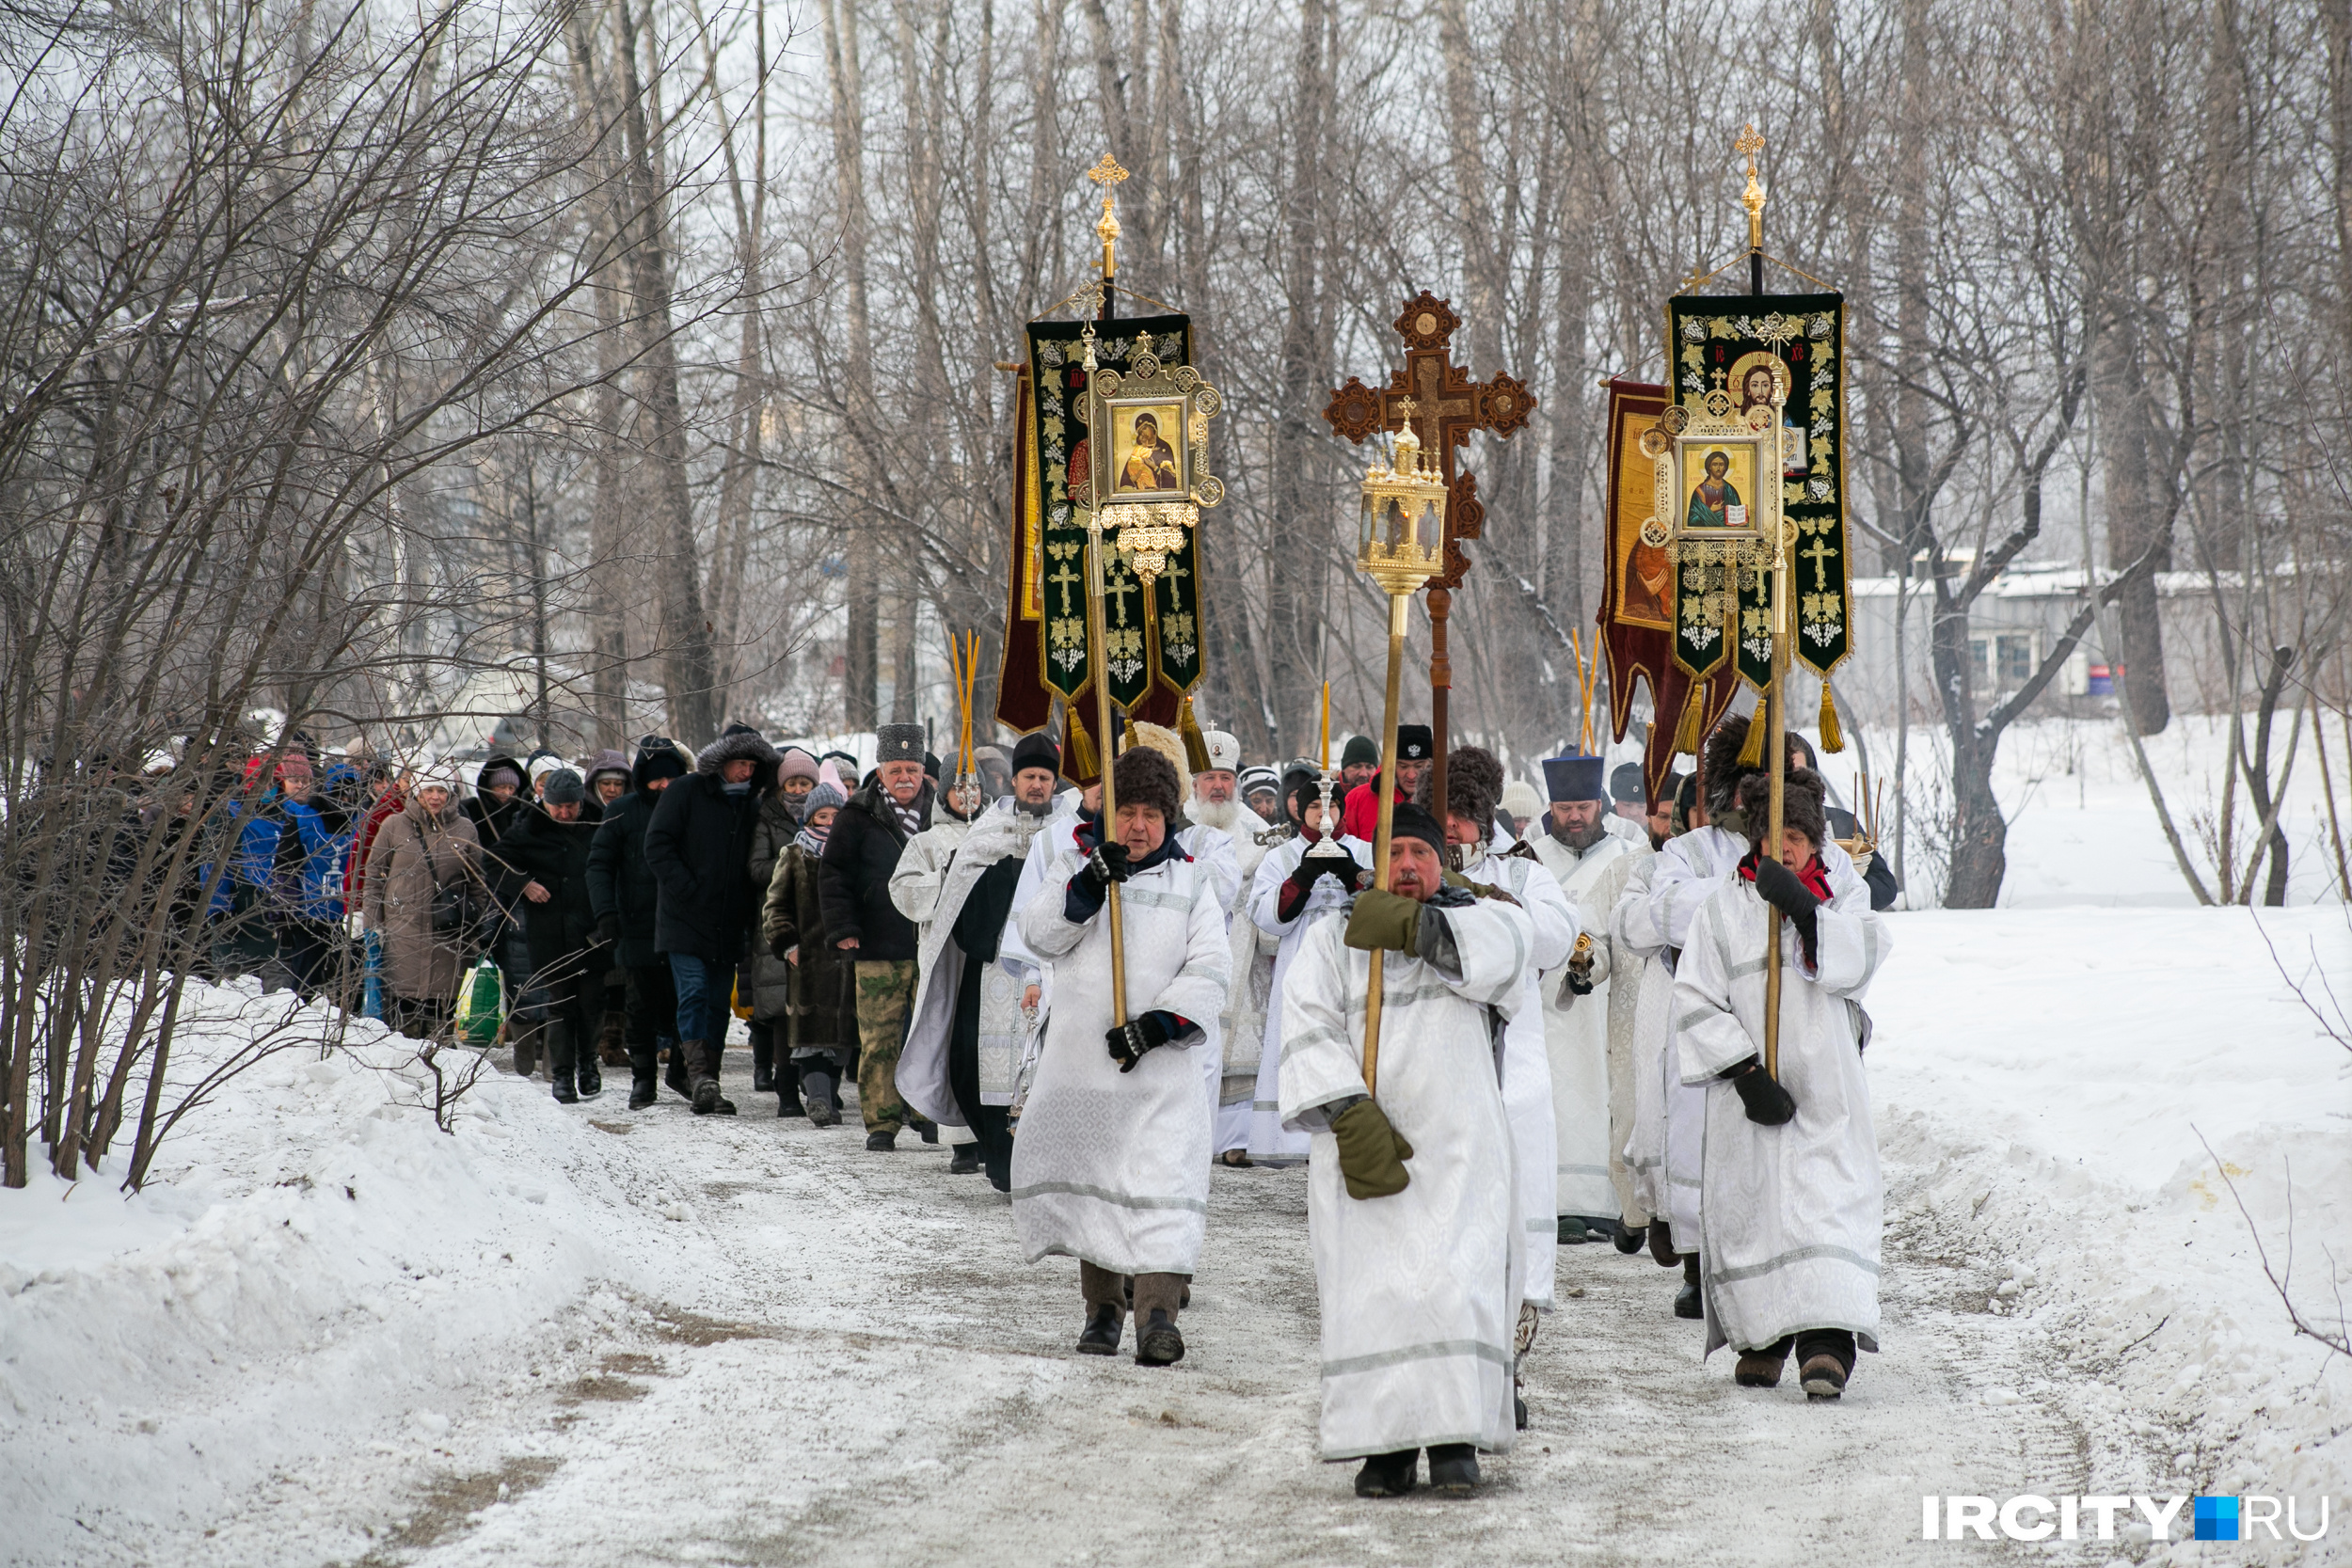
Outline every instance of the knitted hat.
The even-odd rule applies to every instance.
[[[526,763],[526,770],[530,778],[535,782],[556,770],[564,767],[563,760],[552,752],[539,751],[533,752]]]
[[[1544,759],[1543,765],[1549,800],[1556,802],[1580,802],[1607,799],[1604,784],[1604,759],[1596,755],[1571,754]]]
[[[547,805],[576,804],[585,800],[586,786],[580,775],[568,768],[560,767],[547,775],[541,789],[541,799]]]
[[[1361,765],[1379,766],[1379,743],[1371,736],[1359,735],[1350,737],[1343,746],[1341,762],[1342,768]]]
[[[511,787],[519,789],[524,782],[523,776],[516,765],[506,759],[491,759],[477,772],[475,785],[478,790],[486,791],[496,786],[501,779]]]
[[[803,800],[801,806],[802,819],[805,823],[817,811],[827,808],[838,808],[846,804],[848,790],[842,778],[828,761],[819,770],[816,785]]]
[[[1410,802],[1399,802],[1394,806],[1391,820],[1391,843],[1400,838],[1417,838],[1428,843],[1442,855],[1446,847],[1444,830],[1425,808]]]
[[[1241,747],[1237,738],[1229,733],[1217,730],[1204,731],[1203,739],[1209,761],[1209,771],[1236,771],[1239,766]]]
[[[1783,800],[1783,827],[1801,832],[1819,848],[1826,840],[1828,832],[1825,809],[1826,784],[1821,775],[1808,768],[1791,768],[1786,775]],[[1760,771],[1743,776],[1740,786],[1739,804],[1745,820],[1758,830],[1767,824],[1770,800],[1770,777]],[[1761,835],[1751,832],[1751,840]]]
[[[1238,777],[1238,789],[1245,798],[1254,791],[1272,791],[1279,796],[1280,792],[1280,779],[1272,768],[1257,766],[1240,771]]]
[[[1177,731],[1148,722],[1137,722],[1134,725],[1137,749],[1148,748],[1168,759],[1178,782],[1178,801],[1180,806],[1190,800],[1191,787],[1184,744]],[[1175,812],[1168,814],[1172,820]]]
[[[1534,787],[1523,779],[1514,779],[1504,787],[1500,803],[1502,811],[1516,821],[1523,823],[1541,814],[1543,803]]]
[[[811,753],[799,746],[787,746],[781,751],[778,773],[779,781],[796,778],[803,778],[814,781],[818,777],[818,760]]]
[[[876,764],[898,761],[923,762],[925,758],[927,735],[923,725],[910,723],[893,723],[881,725],[877,731]]]
[[[1147,744],[1134,747],[1117,759],[1113,779],[1116,799],[1118,805],[1152,806],[1159,811],[1164,820],[1172,827],[1181,812],[1183,778],[1176,766],[1159,750]]]
[[[1011,755],[1011,770],[1016,775],[1034,768],[1041,768],[1059,776],[1060,753],[1058,746],[1044,731],[1041,730],[1024,736],[1016,745]]]

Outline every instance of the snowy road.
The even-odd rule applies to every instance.
[[[573,1314],[535,1366],[464,1410],[428,1459],[396,1444],[290,1466],[202,1543],[215,1561],[304,1561],[296,1517],[342,1534],[373,1520],[370,1563],[860,1563],[936,1556],[961,1565],[1172,1561],[1280,1563],[1893,1561],[1966,1549],[1917,1543],[1920,1494],[2076,1489],[2084,1439],[2057,1411],[2080,1408],[2093,1391],[2025,1372],[2015,1323],[1983,1310],[1992,1276],[1938,1259],[1937,1227],[1904,1209],[1910,1173],[1892,1158],[1886,1353],[1866,1360],[1841,1406],[1809,1406],[1799,1392],[1735,1390],[1725,1356],[1699,1365],[1700,1327],[1670,1316],[1677,1274],[1599,1245],[1562,1250],[1564,1301],[1537,1345],[1530,1391],[1534,1425],[1515,1453],[1487,1462],[1487,1492],[1475,1502],[1359,1502],[1350,1467],[1313,1462],[1315,1311],[1299,1173],[1218,1171],[1183,1365],[1165,1371],[1075,1356],[1074,1263],[1022,1264],[1003,1209],[977,1177],[948,1179],[942,1148],[868,1155],[853,1125],[827,1132],[764,1116],[695,1122],[675,1100],[633,1116],[610,1098],[584,1112],[603,1132],[580,1156],[623,1190],[682,1196],[670,1223],[640,1227],[615,1243],[646,1250],[636,1276],[668,1282],[610,1324]],[[773,1102],[734,1085],[747,1110]]]

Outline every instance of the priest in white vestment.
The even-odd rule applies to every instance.
[[[1217,1050],[1216,1021],[1224,1007],[1231,963],[1219,881],[1184,851],[1175,835],[1180,775],[1158,752],[1139,746],[1117,760],[1113,835],[1098,847],[1091,830],[1057,861],[1015,919],[1028,950],[1052,966],[1050,1015],[1020,1112],[1010,1167],[1013,1227],[1029,1261],[1052,1254],[1077,1258],[1087,1317],[1077,1348],[1084,1354],[1117,1354],[1132,1280],[1138,1363],[1168,1365],[1185,1354],[1176,1317],[1203,1239],[1210,1176],[1210,1110],[1195,1052]],[[1120,886],[1126,1022],[1114,1024],[1107,890]]]
[[[1503,897],[1480,897],[1442,880],[1442,831],[1425,810],[1405,803],[1395,808],[1390,888],[1359,894],[1345,917],[1322,920],[1307,931],[1282,993],[1281,1112],[1287,1123],[1311,1134],[1309,1224],[1321,1318],[1320,1453],[1327,1461],[1364,1460],[1355,1483],[1359,1497],[1394,1497],[1414,1488],[1421,1450],[1428,1449],[1433,1487],[1467,1493],[1479,1482],[1476,1450],[1504,1451],[1514,1443],[1513,1340],[1525,1255],[1501,1072],[1503,1031],[1525,1000],[1534,930],[1526,910]],[[1364,1058],[1364,1007],[1373,949],[1385,950],[1379,1048],[1369,1076]]]
[[[1860,877],[1837,886],[1819,852],[1827,840],[1822,780],[1809,769],[1791,769],[1785,787],[1782,863],[1749,853],[1694,916],[1675,983],[1679,1077],[1706,1095],[1701,1248],[1708,1351],[1727,1343],[1739,1353],[1735,1379],[1744,1386],[1772,1387],[1793,1350],[1803,1389],[1813,1399],[1839,1398],[1852,1374],[1856,1348],[1876,1352],[1883,1193],[1862,1054],[1869,1031],[1859,1000],[1891,944]],[[1764,1066],[1767,934],[1777,922],[1782,935],[1776,1074]],[[1761,825],[1768,806],[1769,779],[1743,780],[1739,801],[1748,823]]]
[[[1248,922],[1260,935],[1275,942],[1247,1148],[1251,1163],[1286,1166],[1305,1162],[1310,1151],[1309,1134],[1284,1124],[1279,1099],[1283,1019],[1281,996],[1285,979],[1307,935],[1325,918],[1340,909],[1369,879],[1374,848],[1367,841],[1343,836],[1337,840],[1340,856],[1311,856],[1324,839],[1325,819],[1317,776],[1301,770],[1288,780],[1290,811],[1301,832],[1271,847],[1257,866],[1247,905]],[[1335,798],[1329,814],[1335,827],[1341,813]]]

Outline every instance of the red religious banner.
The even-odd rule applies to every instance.
[[[1641,451],[1640,437],[1655,425],[1668,404],[1665,387],[1613,378],[1608,383],[1605,555],[1608,569],[1597,619],[1610,672],[1611,716],[1614,737],[1622,741],[1630,721],[1636,675],[1647,682],[1654,717],[1644,757],[1645,784],[1653,801],[1659,797],[1677,752],[1695,752],[1698,741],[1727,708],[1738,687],[1737,673],[1728,661],[1699,688],[1674,658],[1675,567],[1661,529],[1644,530],[1656,515],[1653,459]]]

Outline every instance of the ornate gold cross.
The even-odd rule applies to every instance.
[[[1750,121],[1734,144],[1734,151],[1747,155],[1746,185],[1740,199],[1749,215],[1750,250],[1761,250],[1762,213],[1766,204],[1766,195],[1758,181],[1756,155],[1766,145],[1765,140]]]
[[[1102,193],[1102,214],[1094,228],[1103,245],[1102,275],[1106,279],[1116,276],[1115,245],[1121,230],[1114,209],[1114,186],[1129,178],[1129,173],[1106,151],[1086,176],[1097,184]]]

